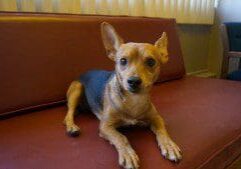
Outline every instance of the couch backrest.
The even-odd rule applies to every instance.
[[[81,73],[91,69],[113,69],[114,64],[106,57],[100,34],[100,23],[106,21],[114,25],[116,29],[126,42],[130,41],[137,42],[145,42],[154,43],[161,35],[163,31],[167,32],[169,39],[169,49],[170,62],[162,67],[159,81],[165,81],[179,78],[183,76],[185,72],[182,55],[176,29],[176,24],[174,19],[160,19],[137,17],[126,17],[120,16],[116,17],[106,16],[88,16],[74,15],[52,14],[10,13],[0,13],[0,86],[0,114],[7,114],[27,109],[45,106],[60,102],[65,99],[65,93],[70,82],[77,77]]]

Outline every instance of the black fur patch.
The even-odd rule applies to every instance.
[[[96,70],[92,70],[94,71],[90,71],[80,76],[79,81],[83,84],[85,92],[87,102],[92,111],[97,112],[101,112],[99,111],[103,110],[103,102],[104,92],[106,85],[113,76],[116,73],[112,71]]]

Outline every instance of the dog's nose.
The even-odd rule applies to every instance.
[[[130,87],[135,88],[139,87],[141,85],[142,81],[139,77],[138,77],[132,76],[134,77],[130,77],[127,81]]]

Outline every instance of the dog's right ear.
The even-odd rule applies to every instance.
[[[168,38],[166,32],[163,32],[162,36],[155,42],[155,48],[156,46],[161,56],[160,58],[162,63],[165,64],[163,63],[167,63],[168,59],[169,61],[168,52],[168,48],[167,50],[168,46]]]
[[[117,51],[123,42],[122,38],[117,34],[113,26],[106,22],[103,22],[101,25],[101,33],[104,46],[106,50],[108,56],[111,60],[115,61],[115,58]]]

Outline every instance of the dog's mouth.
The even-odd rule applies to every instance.
[[[141,90],[141,88],[139,87],[134,87],[136,88],[130,87],[128,87],[128,91],[132,93],[136,93],[135,94],[140,92]]]

